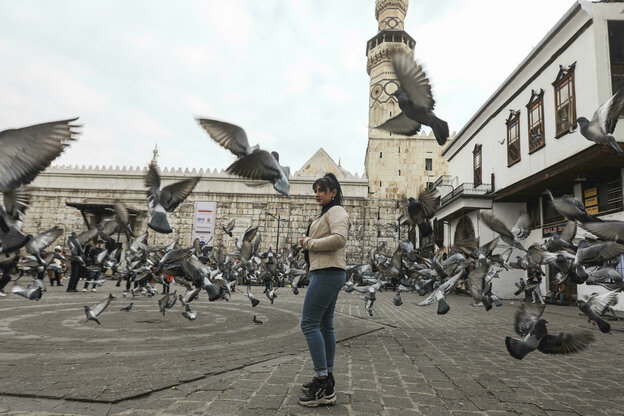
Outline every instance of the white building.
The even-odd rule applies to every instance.
[[[525,247],[544,240],[564,221],[547,202],[544,191],[549,188],[555,196],[570,194],[584,201],[588,211],[604,219],[624,219],[622,183],[624,160],[609,147],[597,145],[583,138],[575,124],[576,118],[582,116],[591,119],[595,110],[624,84],[624,5],[620,2],[590,3],[582,8],[576,2],[441,152],[448,159],[450,175],[440,177],[435,184],[442,193],[441,206],[435,218],[444,223],[446,247],[459,243],[483,244],[495,237],[491,230],[480,223],[478,213],[483,210],[494,213],[511,227],[522,212],[529,212],[534,224],[533,231],[524,243]],[[510,271],[494,284],[494,292],[506,298],[513,297],[514,284],[525,272]],[[603,289],[596,286],[578,285],[578,297]],[[616,140],[624,143],[624,122],[620,122],[615,132]],[[544,279],[542,291],[547,292],[549,279]],[[624,294],[619,306],[624,309]],[[511,256],[524,254],[516,251]]]

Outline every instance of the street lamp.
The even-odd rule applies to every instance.
[[[277,217],[271,213],[265,210],[265,214],[270,216],[276,220],[277,220],[278,223],[277,230],[276,252],[277,253],[279,254],[279,243],[280,229],[280,225],[281,221],[284,221],[289,222],[289,219],[282,219],[280,214]]]

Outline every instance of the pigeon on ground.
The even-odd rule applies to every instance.
[[[184,180],[171,184],[161,189],[161,179],[156,165],[152,163],[148,166],[148,171],[145,177],[145,186],[148,187],[147,198],[147,204],[149,213],[151,217],[147,226],[157,232],[166,234],[173,232],[167,219],[167,212],[173,212],[180,204],[193,190],[201,178],[197,177]]]
[[[253,322],[259,325],[262,325],[263,323],[262,321],[258,319],[256,315],[254,315],[253,318]]]
[[[590,122],[584,117],[577,118],[576,122],[580,127],[581,135],[587,139],[598,144],[607,145],[613,148],[619,156],[624,156],[624,152],[620,147],[613,135],[616,125],[620,115],[624,114],[624,88],[622,88],[596,110]]]
[[[393,302],[395,306],[400,306],[403,304],[400,293],[402,292],[400,291],[398,291],[394,297]]]
[[[30,300],[40,300],[43,294],[46,290],[41,280],[35,279],[33,283],[29,284],[24,289],[22,286],[16,285],[12,288],[12,293],[26,298]]]
[[[579,300],[578,303],[579,309],[587,316],[589,321],[598,326],[601,332],[606,333],[610,332],[611,327],[610,324],[602,319],[601,315],[608,310],[609,306],[616,304],[618,293],[620,293],[622,289],[616,289],[600,295],[593,293],[587,301]]]
[[[133,302],[131,302],[128,306],[121,308],[120,311],[130,311],[133,307]]]
[[[73,124],[78,118],[69,119],[34,125],[22,128],[5,130],[0,132],[0,145],[2,149],[0,156],[0,192],[7,192],[33,181],[37,175],[51,164],[79,134],[77,130],[81,125]]]
[[[273,184],[274,189],[284,196],[289,197],[290,186],[289,179],[291,168],[279,165],[279,154],[274,151],[269,153],[258,146],[250,147],[246,133],[242,128],[236,125],[216,120],[198,118],[198,122],[215,142],[233,153],[238,158],[226,169],[227,173],[253,180],[265,180]]]
[[[100,326],[100,322],[97,318],[108,306],[115,297],[111,292],[106,299],[96,304],[92,308],[86,305],[84,307],[85,313],[87,320],[94,320]]]
[[[528,304],[522,303],[516,312],[514,323],[514,331],[523,338],[521,339],[506,337],[505,342],[508,351],[512,357],[521,360],[529,353],[537,349],[542,352],[548,354],[568,354],[578,352],[584,349],[596,339],[590,331],[584,331],[572,333],[566,333],[562,332],[557,335],[548,334],[546,326],[547,321],[541,318],[544,311],[544,305],[529,307]]]
[[[447,122],[438,118],[433,111],[435,104],[432,94],[429,80],[422,67],[406,54],[395,54],[392,61],[400,86],[392,95],[396,98],[402,112],[375,128],[410,136],[419,132],[422,124],[431,127],[439,145],[443,146],[450,135]]]

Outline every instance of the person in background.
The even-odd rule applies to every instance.
[[[554,303],[554,299],[557,298],[559,299],[558,302],[559,305],[563,305],[565,300],[569,298],[569,289],[565,282],[561,282],[558,287],[558,290],[552,292],[549,301],[550,305]]]

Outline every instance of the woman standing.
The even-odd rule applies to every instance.
[[[333,320],[335,307],[339,292],[344,285],[346,277],[346,257],[345,248],[349,227],[349,217],[342,205],[342,194],[340,185],[335,175],[328,172],[324,177],[316,180],[313,185],[317,204],[322,207],[321,212],[310,225],[306,236],[300,239],[300,244],[304,250],[310,273],[310,283],[306,293],[302,311],[301,328],[305,336],[314,366],[315,376],[312,381],[303,385],[303,393],[299,399],[299,404],[311,407],[335,402],[336,398],[333,374],[333,367],[336,345]]]

